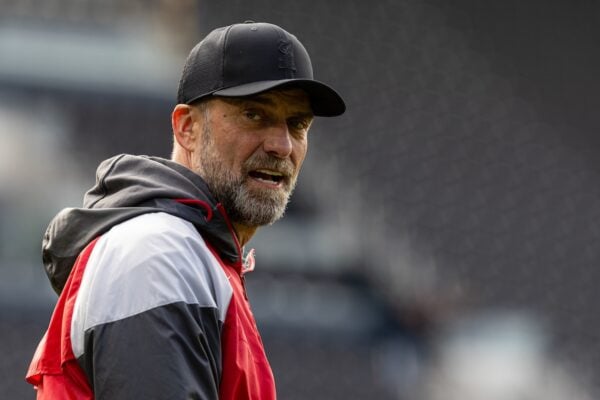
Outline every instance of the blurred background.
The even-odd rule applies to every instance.
[[[257,268],[248,279],[249,293],[275,375],[280,399],[555,400],[597,399],[600,392],[600,322],[597,309],[600,254],[600,157],[600,3],[590,0],[573,1],[381,0],[227,1],[153,0],[0,0],[0,354],[0,398],[34,399],[34,390],[23,381],[26,369],[56,301],[40,262],[41,237],[49,220],[64,206],[80,206],[83,192],[93,184],[96,165],[105,158],[122,152],[169,157],[171,142],[169,120],[181,68],[189,49],[213,28],[250,19],[275,23],[294,33],[310,51],[317,79],[330,83],[347,100],[348,110],[342,118],[317,120],[310,134],[310,152],[288,214],[282,221],[259,232],[249,245],[257,250]]]

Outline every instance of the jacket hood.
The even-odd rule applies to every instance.
[[[95,238],[109,230],[113,226],[131,218],[147,213],[156,212],[165,212],[182,218],[192,223],[200,233],[216,250],[222,258],[241,267],[241,249],[223,208],[210,193],[208,187],[201,177],[180,164],[157,157],[137,156],[122,154],[106,160],[99,165],[96,174],[96,184],[85,194],[82,208],[65,208],[50,223],[43,238],[42,253],[44,267],[54,290],[58,293],[62,291],[74,263],[80,252]]]

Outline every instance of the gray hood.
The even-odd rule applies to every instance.
[[[82,208],[65,208],[50,222],[43,239],[42,254],[44,266],[53,288],[57,293],[61,292],[77,257],[87,244],[117,224],[129,219],[146,213],[165,212],[183,218],[194,224],[200,233],[217,251],[224,259],[241,267],[241,250],[223,208],[211,195],[205,182],[198,175],[181,165],[168,160],[156,157],[126,155],[122,154],[104,161],[98,167],[96,175],[96,184],[85,195]]]

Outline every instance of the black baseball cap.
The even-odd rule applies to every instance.
[[[275,88],[291,87],[305,90],[309,97],[314,116],[336,116],[344,113],[346,106],[340,95],[333,89],[327,85],[314,79],[311,61],[306,49],[295,36],[275,24],[248,22],[215,29],[211,32],[191,50],[184,67],[178,89],[178,103],[189,104],[208,96],[243,97],[257,94]]]

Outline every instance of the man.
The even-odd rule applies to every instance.
[[[172,117],[174,143],[171,161],[155,157],[120,155],[105,161],[98,167],[96,184],[84,197],[84,208],[64,210],[53,219],[44,237],[43,260],[52,285],[60,295],[48,329],[30,365],[26,379],[36,387],[38,399],[272,399],[276,397],[273,377],[247,299],[244,286],[244,273],[254,268],[252,253],[243,258],[243,248],[260,226],[270,224],[282,216],[307,151],[307,134],[314,116],[333,116],[343,114],[346,105],[334,90],[313,79],[311,62],[305,49],[293,35],[272,24],[247,22],[214,30],[192,50],[185,64]]]

